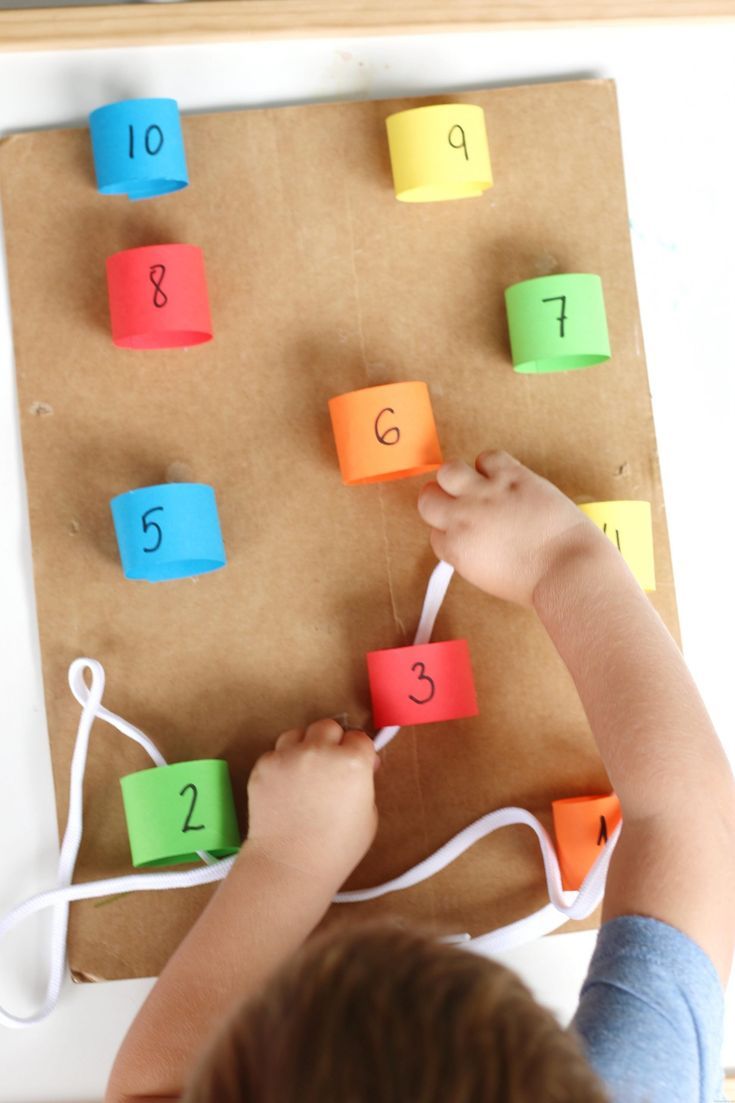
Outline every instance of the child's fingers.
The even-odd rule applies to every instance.
[[[436,557],[440,560],[449,561],[448,541],[445,533],[437,529],[430,530],[430,543]]]
[[[436,473],[436,482],[446,492],[455,497],[468,492],[475,486],[482,483],[478,473],[462,460],[454,460],[443,465]]]
[[[290,729],[281,733],[276,740],[275,747],[278,750],[300,743],[304,735],[304,729]]]
[[[451,511],[455,499],[448,494],[435,482],[427,483],[421,490],[418,499],[418,509],[422,519],[435,529],[445,530],[449,527]]]
[[[355,751],[366,758],[364,759],[375,769],[375,761],[378,757],[373,741],[364,731],[354,730],[349,730],[343,733],[342,746]]]
[[[519,464],[516,460],[506,452],[501,450],[485,450],[477,456],[475,465],[478,472],[483,475],[488,479],[495,478],[512,467]]]
[[[343,729],[339,723],[335,720],[330,718],[325,718],[312,723],[307,727],[303,742],[306,744],[337,745],[342,741],[343,734]]]

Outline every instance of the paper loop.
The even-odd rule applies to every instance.
[[[198,861],[198,852],[203,850],[216,858],[228,857],[240,849],[240,838],[228,765],[225,760],[207,759],[150,768],[120,778],[133,867],[139,868]]]
[[[619,550],[642,589],[652,591],[656,590],[652,517],[650,502],[643,500],[614,500],[581,504],[580,508]]]
[[[110,503],[125,578],[156,582],[204,574],[226,566],[226,555],[222,539],[214,491],[210,485],[193,483],[171,483],[135,489],[116,496]]]
[[[125,250],[109,256],[106,262],[109,302],[113,343],[119,347],[134,349],[158,349],[194,346],[211,340],[213,335],[203,254],[199,247],[188,244],[161,244]]]
[[[563,888],[567,890],[578,890],[598,856],[623,816],[617,795],[612,793],[604,796],[580,796],[552,801],[552,813]]]
[[[608,360],[611,354],[601,279],[595,274],[557,274],[523,281],[507,288],[505,294],[513,367],[518,373],[547,373],[582,368]]]
[[[484,110],[476,105],[458,103],[431,105],[407,110],[388,116],[386,122],[389,148],[396,198],[405,202],[428,202],[480,196],[493,183],[488,146]]]
[[[427,384],[423,382],[400,382],[356,390],[330,399],[328,404],[342,478],[346,485],[366,484],[422,474],[436,470],[443,462]]]
[[[132,201],[166,194],[185,188],[189,182],[178,106],[175,100],[167,98],[141,98],[127,100],[103,106],[91,112],[89,123],[97,184],[100,192],[109,195],[126,194]]]
[[[386,725],[410,725],[444,721],[478,715],[477,702],[468,645],[465,639],[452,640],[369,652],[366,656],[374,722],[377,728]]]

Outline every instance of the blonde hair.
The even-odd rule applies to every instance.
[[[384,925],[341,930],[314,938],[272,980],[261,995],[238,1009],[214,1040],[192,1076],[181,1103],[583,1103],[607,1103],[607,1093],[584,1058],[575,1037],[561,1028],[551,1013],[539,1005],[519,978],[505,967],[428,936]]]

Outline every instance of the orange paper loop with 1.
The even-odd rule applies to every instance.
[[[578,890],[601,850],[621,819],[621,807],[616,795],[612,793],[605,796],[583,796],[552,801],[552,810],[556,845],[562,876],[563,890]]]
[[[436,470],[443,462],[427,384],[423,382],[401,382],[362,389],[332,398],[328,403],[343,482],[347,485],[363,484],[396,479]]]
[[[367,664],[375,728],[396,725],[410,725],[450,720],[478,715],[478,708],[467,640],[460,639],[367,652]]]
[[[118,346],[139,349],[155,349],[194,346],[212,339],[212,330],[203,255],[197,246],[186,244],[170,244],[140,247],[116,253],[107,258],[107,276],[113,342]]]

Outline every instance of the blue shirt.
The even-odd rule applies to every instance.
[[[645,916],[620,916],[602,925],[581,994],[579,1005],[571,1026],[579,1035],[588,1060],[608,1088],[613,1103],[710,1103],[721,1098],[722,1072],[720,1061],[724,1015],[724,993],[712,961],[692,939],[666,923]]]

